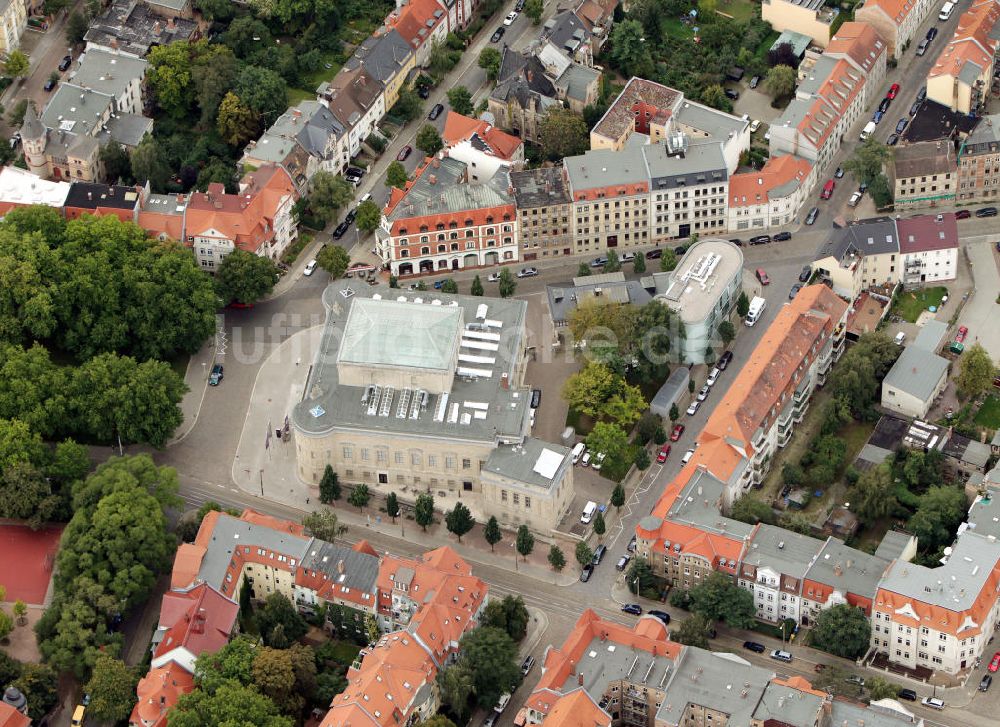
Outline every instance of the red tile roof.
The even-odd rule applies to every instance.
[[[0,727],[29,727],[31,720],[25,715],[15,709],[6,703],[0,702]]]
[[[168,629],[153,654],[154,663],[179,649],[185,650],[196,658],[204,653],[213,653],[226,645],[235,628],[240,606],[206,584],[201,584],[188,591],[171,591],[165,594],[162,601],[159,626]]]
[[[886,53],[886,46],[873,26],[868,23],[862,22],[849,21],[844,23],[837,31],[825,50],[823,54],[836,56],[840,55],[851,58],[858,67],[869,73],[873,70],[880,56]]]
[[[767,204],[771,191],[790,182],[797,181],[801,184],[807,179],[812,167],[808,160],[790,155],[782,155],[769,159],[761,170],[735,174],[729,179],[730,207],[753,206]]]
[[[137,688],[138,700],[132,711],[129,722],[131,727],[165,727],[168,711],[176,704],[180,697],[194,689],[194,680],[191,674],[172,661],[162,667],[151,669],[148,674],[139,681]]]
[[[611,717],[606,711],[602,710],[586,690],[581,688],[559,699],[552,708],[542,723],[546,727],[611,727]]]
[[[905,219],[901,218],[897,220],[897,228],[900,250],[902,254],[914,253],[947,249],[957,249],[959,245],[957,227],[957,220],[954,213],[919,215]]]
[[[492,156],[507,160],[511,160],[523,143],[521,139],[498,129],[485,121],[468,117],[449,110],[442,136],[447,149],[465,140],[471,140],[476,137],[489,148]]]

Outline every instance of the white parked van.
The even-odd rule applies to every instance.
[[[956,5],[956,3],[950,0],[947,0],[942,7],[939,13],[939,20],[945,21],[949,19]]]
[[[766,306],[766,300],[761,297],[754,297],[751,301],[749,309],[745,319],[745,323],[748,327],[752,327],[760,318]]]
[[[874,121],[869,121],[864,127],[859,136],[859,141],[864,141],[872,135],[875,131],[877,127]]]
[[[582,515],[579,521],[584,524],[589,524],[596,513],[597,509],[597,504],[592,501],[588,501],[585,507]]]
[[[572,463],[577,464],[584,453],[586,451],[586,447],[585,443],[581,442],[575,445],[572,450]]]

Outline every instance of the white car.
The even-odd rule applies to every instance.
[[[709,374],[706,381],[706,386],[714,386],[721,372],[717,367],[714,367]]]
[[[521,278],[533,277],[538,275],[537,269],[533,267],[527,267],[520,270],[516,275],[516,277]]]
[[[489,275],[487,279],[487,282],[498,282],[500,278],[500,273],[498,272],[494,272]]]
[[[599,452],[595,457],[592,465],[592,469],[596,471],[600,471],[604,460],[606,456],[604,452]]]
[[[697,401],[702,402],[706,400],[711,390],[711,385],[706,383],[700,390],[697,395]]]
[[[311,276],[316,268],[317,266],[317,260],[313,258],[306,266],[303,271],[303,276]]]
[[[749,127],[750,133],[754,133],[760,128],[761,122],[755,119],[751,123]]]
[[[623,252],[620,258],[620,262],[629,262],[634,260],[637,254],[633,252]]]
[[[695,414],[700,406],[701,401],[695,400],[690,405],[686,410],[686,414],[690,416]]]
[[[692,447],[692,449],[687,450],[681,461],[683,464],[687,464],[693,456],[695,451]]]
[[[512,11],[508,13],[503,22],[504,26],[508,26],[512,25],[519,15],[518,11]]]
[[[580,464],[584,467],[589,467],[591,459],[591,455],[589,451],[588,451],[582,456]]]

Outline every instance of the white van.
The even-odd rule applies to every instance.
[[[942,7],[939,13],[939,20],[945,21],[949,19],[956,5],[956,3],[951,0],[947,0]]]
[[[584,453],[586,449],[585,443],[579,442],[573,447],[572,452],[572,463],[577,464]]]
[[[589,524],[593,518],[597,510],[597,504],[592,501],[588,501],[585,507],[582,515],[579,521],[584,524]]]
[[[759,320],[766,306],[766,301],[764,298],[755,296],[751,301],[750,306],[745,321],[746,326],[751,327]]]
[[[859,141],[864,141],[872,135],[875,131],[877,127],[874,121],[869,121],[864,127],[859,136]]]

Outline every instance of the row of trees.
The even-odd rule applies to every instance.
[[[134,607],[145,602],[153,588],[157,575],[169,566],[175,547],[174,536],[169,532],[165,509],[179,505],[177,476],[174,469],[156,466],[147,454],[131,457],[111,458],[84,480],[72,486],[72,518],[64,531],[55,567],[53,601],[35,627],[40,649],[45,660],[59,671],[70,671],[82,679],[88,674],[101,654],[116,656],[123,641],[115,629]]]

